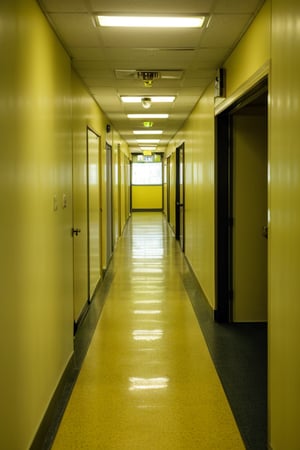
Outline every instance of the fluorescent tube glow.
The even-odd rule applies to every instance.
[[[149,99],[150,97],[152,103],[170,103],[174,102],[175,98],[175,96],[149,96]],[[121,101],[124,103],[141,103],[143,97],[141,96],[121,96]]]
[[[152,119],[156,118],[157,119],[167,119],[169,116],[169,114],[150,114],[144,113],[146,114],[128,114],[127,117],[131,119],[148,119],[148,118]]]
[[[137,142],[141,144],[148,144],[146,143],[153,144],[157,144],[161,141],[158,139],[138,139]]]
[[[98,21],[99,25],[103,27],[119,27],[160,28],[202,28],[205,18],[205,16],[191,17],[160,17],[152,16],[148,17],[144,16],[120,16],[98,15]]]
[[[138,135],[159,135],[163,134],[163,131],[161,130],[135,130],[134,129],[133,134]]]

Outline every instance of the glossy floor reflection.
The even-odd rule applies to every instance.
[[[182,254],[160,213],[135,213],[126,228],[124,235],[119,242],[112,262],[113,278],[98,325],[53,445],[53,449],[150,450],[206,450],[236,450],[245,448],[212,361],[180,275],[180,269],[185,262]]]

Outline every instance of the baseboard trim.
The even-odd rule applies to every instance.
[[[113,270],[110,266],[106,272],[103,281],[97,287],[93,298],[80,322],[80,326],[77,326],[76,333],[74,340],[74,351],[61,377],[36,434],[29,450],[50,450],[51,448],[60,423],[77,379],[83,362],[91,341],[103,308],[114,274]]]
[[[30,450],[43,450],[50,449],[54,437],[64,412],[68,400],[71,394],[74,383],[74,378],[77,378],[77,372],[75,366],[75,359],[73,354],[70,359],[56,389],[45,414],[34,439],[30,448]],[[62,404],[64,399],[64,407]]]
[[[204,311],[211,321],[215,321],[215,311],[212,307],[207,298],[199,282],[187,257],[185,259],[189,269],[188,273],[184,273],[183,277],[184,279],[184,283],[197,317],[198,318],[200,314],[198,310],[199,306],[199,301],[201,301],[202,315]]]

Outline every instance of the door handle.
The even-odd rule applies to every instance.
[[[72,236],[76,235],[77,237],[78,235],[81,231],[79,228],[72,228]]]
[[[263,238],[264,236],[267,240],[268,236],[268,226],[263,226],[263,230],[262,232]]]

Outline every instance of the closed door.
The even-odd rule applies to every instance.
[[[73,287],[74,322],[76,326],[84,307],[89,299],[88,274],[88,185],[87,178],[88,174],[86,169],[87,165],[87,153],[86,136],[84,132],[79,140],[74,141],[73,154],[73,243]]]
[[[170,166],[170,157],[168,157],[167,160],[167,220],[169,224],[170,222],[170,197],[171,199],[170,192],[170,173],[171,175]]]
[[[113,251],[113,204],[112,181],[112,146],[106,142],[106,191],[107,213],[107,264],[108,264],[112,255]]]
[[[184,201],[184,144],[176,149],[176,239],[179,240],[182,251],[184,251],[184,243],[185,239],[184,234],[185,229],[184,222],[184,206],[185,208]]]
[[[87,135],[88,149],[87,177],[88,185],[88,295],[89,301],[91,300],[101,276],[101,223],[100,184],[99,180],[100,176],[99,163],[99,159],[100,139],[92,130],[88,129],[88,137]]]
[[[232,120],[233,134],[233,192],[232,257],[233,321],[240,322],[259,322],[267,320],[267,198],[267,117],[263,109],[257,109],[256,114],[246,113],[241,112],[234,115]]]

